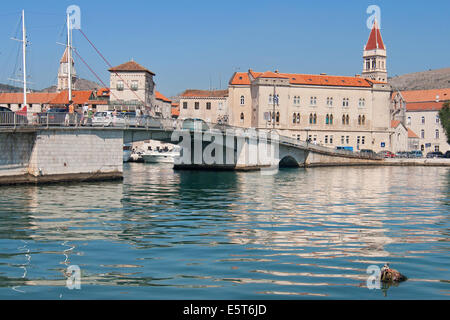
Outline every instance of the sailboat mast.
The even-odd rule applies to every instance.
[[[25,14],[23,9],[22,11],[22,31],[23,41],[22,39],[23,45],[23,91],[24,89],[23,99],[24,107],[27,106],[27,81],[26,62],[26,49],[27,41],[26,37],[25,18]]]
[[[69,103],[72,103],[72,64],[71,43],[71,33],[70,18],[68,13],[67,16],[67,48],[68,68],[68,87]]]

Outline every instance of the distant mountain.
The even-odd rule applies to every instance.
[[[23,92],[23,88],[13,86],[5,84],[0,84],[0,93],[7,92],[7,93],[14,92]]]
[[[450,68],[443,68],[445,69],[431,70],[427,71],[408,74],[393,77],[388,79],[389,84],[393,87],[394,90],[422,90],[435,89],[450,88]]]
[[[73,90],[78,90],[87,91],[91,90],[93,91],[102,88],[102,86],[95,82],[89,80],[83,79],[79,78],[81,79],[76,79],[76,80],[73,85]],[[57,85],[56,87],[55,85],[48,88],[42,89],[41,92],[56,92],[57,90]]]

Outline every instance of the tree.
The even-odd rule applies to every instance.
[[[444,103],[443,107],[439,112],[439,116],[442,125],[446,134],[447,139],[447,143],[449,143],[450,145],[450,101],[446,101],[448,102]]]

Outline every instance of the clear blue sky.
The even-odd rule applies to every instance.
[[[368,6],[374,4],[381,8],[382,35],[388,50],[388,71],[390,76],[439,68],[450,67],[450,0],[412,1],[319,0],[313,1],[290,0],[268,1],[264,0],[194,1],[140,1],[136,0],[118,1],[87,0],[59,1],[2,1],[0,15],[0,83],[12,83],[7,79],[12,76],[17,57],[18,43],[10,40],[17,29],[21,10],[25,8],[28,33],[31,44],[29,51],[29,70],[33,89],[41,89],[56,83],[56,76],[60,58],[64,48],[55,42],[65,42],[65,9],[72,4],[78,5],[82,12],[82,29],[114,66],[132,59],[156,73],[157,89],[168,97],[189,88],[203,89],[225,87],[234,71],[246,71],[250,68],[258,71],[275,70],[299,73],[349,75],[361,73],[362,65],[362,50],[370,34],[365,22],[370,15],[365,12]],[[74,44],[82,55],[109,86],[109,76],[106,64],[100,59],[79,32],[74,30]],[[80,61],[76,59],[76,67],[80,76],[92,80],[97,80]]]

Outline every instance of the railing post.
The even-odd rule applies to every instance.
[[[16,128],[16,123],[17,119],[16,118],[17,114],[15,112],[14,114],[14,128]]]

